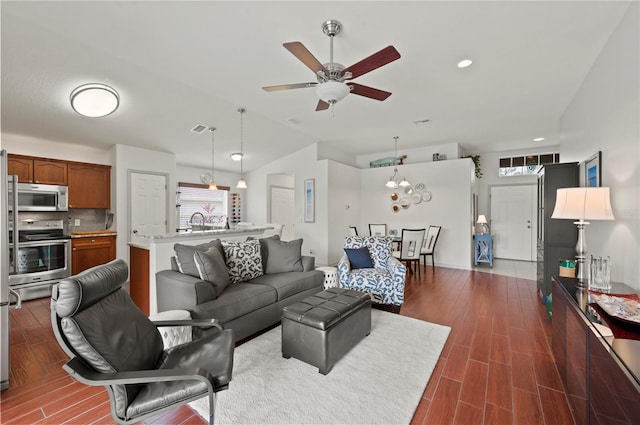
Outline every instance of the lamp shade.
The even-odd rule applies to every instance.
[[[557,190],[555,207],[551,217],[555,219],[592,220],[615,220],[610,203],[610,191],[608,187],[577,187],[575,188],[561,188]]]
[[[350,89],[348,85],[344,83],[336,81],[329,81],[322,83],[318,84],[316,88],[316,93],[319,98],[325,102],[330,104],[334,104],[346,97],[349,93]]]
[[[482,215],[479,215],[477,220],[477,224],[488,224],[488,222],[485,216],[485,215],[480,214]]]

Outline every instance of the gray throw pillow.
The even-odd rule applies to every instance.
[[[216,297],[218,297],[230,283],[229,274],[224,259],[216,247],[212,247],[205,251],[200,251],[196,250],[194,253],[194,261],[198,271],[200,279],[210,282],[214,286],[216,293]]]
[[[178,269],[181,273],[196,277],[200,277],[194,261],[194,255],[195,251],[207,251],[209,248],[214,247],[220,252],[224,260],[224,250],[219,239],[216,239],[203,244],[195,245],[174,244],[174,249],[176,261]]]
[[[267,254],[265,273],[303,272],[303,267],[301,257],[301,248],[303,240],[299,239],[286,242],[269,238],[261,239],[261,244],[266,248]]]

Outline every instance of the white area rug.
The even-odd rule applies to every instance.
[[[235,353],[233,376],[229,389],[218,393],[215,424],[406,424],[410,422],[449,333],[451,328],[373,309],[372,314],[372,332],[340,360],[326,376],[319,373],[317,368],[293,358],[285,360],[281,355],[281,327],[276,328],[236,348]],[[208,419],[208,400],[204,398],[189,404],[204,417]]]

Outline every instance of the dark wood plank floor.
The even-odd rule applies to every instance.
[[[412,425],[451,424],[533,424],[540,425],[573,424],[565,393],[550,351],[550,323],[543,306],[538,300],[534,281],[477,272],[442,268],[423,267],[420,281],[413,275],[408,275],[404,304],[400,314],[449,326],[452,331],[434,371],[430,378],[413,418]],[[25,302],[21,310],[11,311],[11,388],[0,395],[1,424],[72,424],[112,423],[107,396],[103,389],[84,386],[67,376],[60,367],[67,359],[55,342],[50,325],[48,299]],[[146,421],[147,424],[206,424],[190,407],[183,407]]]

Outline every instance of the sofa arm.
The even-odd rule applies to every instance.
[[[306,256],[302,255],[301,258],[302,263],[304,272],[314,270],[315,268],[315,257],[311,256]]]
[[[175,310],[184,310],[193,311],[196,306],[210,300],[215,299],[216,295],[215,288],[212,284],[195,277],[171,270],[165,270],[156,273],[156,284],[158,311]]]
[[[348,284],[350,281],[349,275],[350,273],[350,263],[348,257],[344,254],[339,261],[337,266],[338,272],[338,282],[340,287],[344,287],[342,285],[343,283]]]

